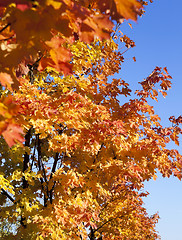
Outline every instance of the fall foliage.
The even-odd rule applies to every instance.
[[[182,157],[177,150],[169,150],[166,145],[172,140],[178,145],[178,137],[181,132],[180,126],[181,118],[176,119],[171,116],[172,127],[161,127],[159,116],[155,114],[153,107],[149,103],[149,99],[157,100],[159,92],[165,97],[171,85],[171,78],[166,68],[162,69],[158,67],[141,83],[140,89],[135,91],[135,97],[130,97],[131,90],[127,82],[113,75],[120,72],[124,57],[118,46],[129,48],[134,47],[134,42],[117,28],[124,20],[131,19],[136,21],[138,16],[142,14],[143,7],[147,2],[134,0],[95,0],[91,1],[83,0],[47,0],[33,1],[23,0],[11,1],[0,1],[1,28],[0,33],[1,56],[0,69],[1,94],[0,105],[0,130],[1,134],[0,141],[0,179],[1,193],[0,198],[2,239],[88,239],[92,240],[129,239],[159,239],[155,227],[158,220],[158,215],[149,216],[143,205],[143,198],[149,194],[143,191],[144,182],[152,178],[156,179],[156,170],[160,171],[165,178],[173,174],[181,180]],[[118,97],[123,98],[123,103],[119,101]]]

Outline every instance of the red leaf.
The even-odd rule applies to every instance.
[[[18,9],[22,10],[22,11],[26,10],[26,9],[31,7],[31,3],[29,2],[26,1],[28,0],[13,0],[15,1],[9,0],[0,0],[0,7],[6,7],[10,4],[15,3]]]
[[[17,4],[16,6],[19,10],[24,11],[30,8],[31,7],[30,3],[27,3],[23,4]]]

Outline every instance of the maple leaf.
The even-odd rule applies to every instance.
[[[24,141],[24,137],[22,136],[24,133],[22,129],[19,125],[15,124],[11,124],[11,122],[2,133],[3,136],[10,148],[11,147],[16,143],[19,142],[19,143],[23,143]]]
[[[110,35],[111,32],[114,25],[113,24],[109,19],[109,16],[100,15],[96,15],[91,19],[85,19],[80,25],[80,31],[79,36],[81,41],[84,41],[88,43],[92,42],[96,37],[96,36],[101,39],[109,39]]]
[[[165,176],[174,175],[181,179],[182,157],[177,150],[168,150],[167,145],[171,140],[178,144],[179,135],[182,131],[179,126],[181,118],[170,117],[174,126],[167,128],[162,127],[159,116],[155,115],[154,108],[149,103],[147,98],[158,99],[157,85],[164,96],[171,85],[170,78],[166,68],[162,69],[157,67],[148,78],[141,83],[142,90],[137,90],[134,100],[130,95],[129,85],[125,81],[112,77],[119,72],[124,59],[119,45],[123,45],[128,48],[136,46],[130,38],[116,30],[111,37],[112,27],[121,20],[128,19],[136,20],[142,8],[142,1],[130,0],[90,0],[54,0],[30,1],[20,0],[0,2],[1,20],[0,41],[0,54],[1,60],[0,69],[1,83],[10,89],[1,88],[0,116],[0,132],[4,138],[0,137],[0,145],[1,151],[0,164],[4,177],[0,176],[1,186],[0,204],[2,220],[15,225],[14,238],[19,239],[31,238],[48,239],[158,239],[155,228],[158,219],[157,215],[150,217],[147,213],[142,200],[147,194],[141,192],[145,181],[154,178],[157,170]],[[125,97],[124,104],[118,101],[119,96]],[[16,81],[20,83],[16,90],[11,85],[18,85]],[[11,204],[7,205],[8,200]]]
[[[122,18],[135,20],[136,22],[137,18],[137,17],[140,12],[139,10],[142,8],[141,2],[140,4],[137,0],[113,0],[109,1],[103,0],[98,0],[98,4],[102,12],[109,12],[113,19],[118,20]]]
[[[50,40],[52,41],[47,41],[46,44],[48,46],[49,50],[50,57],[47,58],[43,57],[40,61],[38,69],[40,71],[44,70],[48,66],[53,68],[60,72],[64,72],[66,75],[71,73],[72,71],[72,67],[70,63],[69,62],[71,59],[71,54],[69,50],[63,47],[64,39],[58,37],[54,37]]]
[[[0,75],[0,81],[3,86],[6,86],[10,91],[11,89],[11,85],[13,82],[11,75],[7,74],[9,73],[3,72],[5,73],[1,72]]]

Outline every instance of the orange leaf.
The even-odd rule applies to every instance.
[[[104,0],[99,0],[98,3],[99,6],[102,12],[109,12],[113,19],[118,20],[122,18],[129,19],[131,19],[135,21],[137,20],[137,17],[139,13],[139,11],[142,7],[141,3],[140,3],[136,0],[112,0],[108,1]]]
[[[38,70],[41,71],[42,71],[47,67],[51,67],[58,71],[58,72],[62,72],[66,75],[71,74],[72,72],[72,65],[70,63],[62,62],[55,63],[52,59],[53,58],[42,58],[39,64]]]
[[[52,41],[47,41],[46,44],[49,50],[50,57],[46,58],[42,58],[40,61],[38,69],[40,71],[44,70],[48,66],[56,69],[57,71],[62,72],[66,75],[71,73],[72,71],[72,67],[70,63],[69,62],[71,59],[71,52],[67,49],[62,46],[63,42],[64,44],[64,39],[63,39],[59,37],[54,37],[50,40]]]
[[[139,10],[142,6],[141,5],[138,1],[134,0],[114,0],[116,5],[117,12],[126,19],[131,19],[136,21],[137,19],[138,13],[139,15]]]
[[[157,177],[158,176],[154,174],[153,176],[153,180],[156,181]]]
[[[12,78],[8,73],[2,72],[0,74],[0,81],[2,85],[6,87],[6,85],[8,89],[11,90],[11,85],[13,82]]]
[[[6,129],[2,134],[5,140],[9,146],[10,147],[11,147],[17,142],[23,143],[24,141],[24,139],[22,135],[24,133],[22,129],[19,125],[15,124],[9,124]]]

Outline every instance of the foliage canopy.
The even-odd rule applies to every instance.
[[[2,230],[1,238],[8,239],[88,239],[92,240],[111,239],[158,239],[155,227],[158,220],[158,215],[149,216],[143,206],[142,197],[149,195],[143,191],[143,185],[145,181],[156,177],[156,170],[160,171],[165,178],[173,174],[181,180],[181,156],[177,150],[169,150],[166,145],[172,140],[178,145],[178,136],[181,132],[179,125],[181,118],[171,118],[172,127],[164,128],[160,123],[160,118],[155,113],[153,107],[149,104],[148,99],[157,100],[159,91],[165,98],[167,90],[171,87],[171,78],[166,69],[156,67],[149,77],[140,83],[142,89],[136,90],[134,99],[130,96],[131,90],[125,81],[113,75],[119,72],[124,59],[123,54],[119,48],[122,44],[127,48],[134,47],[134,42],[117,29],[118,25],[126,19],[136,20],[146,2],[133,0],[95,0],[91,1],[83,0],[47,0],[33,1],[23,0],[11,1],[0,1],[1,26],[0,35],[0,53],[1,57],[0,68],[1,93],[0,106],[1,113],[0,124],[0,131],[2,135],[0,139],[0,165],[1,169],[0,178],[1,193],[0,198],[2,224],[0,226]],[[117,98],[123,99],[123,105]]]

